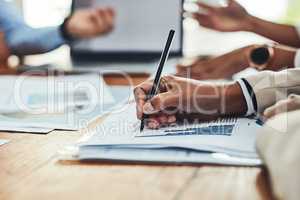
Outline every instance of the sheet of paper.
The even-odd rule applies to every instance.
[[[76,108],[77,106],[98,105],[109,104],[114,102],[114,100],[102,78],[97,74],[88,74],[84,75],[60,76],[36,77],[38,76],[1,76],[0,83],[0,90],[2,94],[0,97],[0,113],[28,112],[33,113],[55,113],[70,109]]]
[[[0,131],[9,132],[27,133],[46,134],[49,133],[55,129],[47,128],[31,127],[21,126],[19,127],[14,124],[1,124],[0,122]]]
[[[5,144],[9,142],[9,140],[0,139],[0,146]]]
[[[34,128],[44,128],[48,130],[52,129],[75,130],[86,126],[91,121],[109,110],[115,103],[114,99],[102,78],[97,74],[88,74],[84,75],[65,76],[51,77],[33,77],[11,76],[2,76],[0,80],[0,90],[3,94],[0,98],[0,119],[3,126],[7,124],[13,127]]]
[[[216,164],[242,166],[256,166],[261,165],[261,160],[254,158],[245,158],[230,156],[226,154],[220,153],[216,153],[196,151],[179,149],[146,149],[122,148],[110,147],[104,148],[86,147],[88,148],[81,149],[80,152],[76,158],[80,160],[108,160],[118,162],[138,162],[175,163],[179,164],[184,163],[197,164],[195,163],[208,164]]]
[[[6,114],[0,115],[0,119],[5,123],[15,124],[16,125],[26,127],[30,126],[31,127],[40,127],[61,130],[79,130],[79,129],[87,126],[91,122],[102,115],[106,113],[110,110],[113,105],[109,105],[103,107],[98,105],[94,107],[94,108],[90,110],[80,109],[75,110],[64,113],[50,114],[38,114],[18,113]]]
[[[207,123],[201,123],[189,125],[169,127],[156,130],[145,129],[141,134],[139,131],[140,121],[136,119],[135,104],[128,104],[122,109],[120,109],[111,114],[104,122],[97,127],[94,134],[86,141],[80,144],[82,149],[89,146],[93,146],[99,148],[113,147],[126,148],[154,149],[161,148],[173,148],[190,149],[202,151],[208,151],[221,153],[225,153],[232,156],[251,158],[257,158],[255,147],[255,142],[256,134],[260,126],[255,120],[243,118],[235,119],[229,119]]]

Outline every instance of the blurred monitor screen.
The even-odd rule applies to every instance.
[[[116,11],[116,19],[113,31],[109,34],[91,39],[80,40],[72,45],[71,50],[73,58],[94,58],[98,59],[109,58],[119,58],[123,57],[130,58],[156,57],[160,55],[166,41],[169,30],[173,28],[176,32],[171,48],[170,55],[182,55],[182,8],[183,4],[182,0],[73,0],[72,8],[73,12],[78,9],[103,6],[110,6]]]

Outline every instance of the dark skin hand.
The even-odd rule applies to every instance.
[[[134,93],[137,106],[137,116],[140,120],[145,113],[150,116],[146,123],[149,128],[158,128],[165,125],[171,124],[179,120],[195,118],[195,117],[201,120],[215,119],[213,118],[226,115],[235,115],[244,114],[246,111],[246,103],[241,89],[238,83],[219,84],[213,83],[202,82],[190,79],[182,78],[174,76],[163,76],[160,87],[160,92],[151,99],[146,102],[146,95],[150,92],[152,85],[152,81],[146,81],[135,88]],[[238,104],[241,106],[233,106]],[[187,114],[190,116],[185,116]]]
[[[224,55],[206,60],[197,60],[193,63],[188,65],[177,64],[177,71],[176,75],[179,76],[191,78],[199,80],[214,79],[224,79],[224,78],[228,79],[232,77],[232,75],[250,66],[247,60],[247,55],[248,51],[253,47],[251,46],[236,50]]]
[[[66,29],[70,35],[71,35],[75,38],[89,38],[98,36],[103,35],[108,33],[112,30],[114,26],[115,16],[116,15],[114,10],[110,7],[104,8],[99,7],[99,8],[86,9],[82,9],[75,12],[67,22],[66,25]]]
[[[193,13],[193,18],[198,21],[201,26],[219,31],[225,32],[246,31],[255,33],[261,35],[279,43],[290,46],[296,47],[300,47],[300,38],[295,27],[293,26],[275,23],[264,20],[256,17],[249,14],[245,8],[240,5],[237,1],[233,0],[228,0],[228,6],[224,7],[216,7],[210,6],[206,4],[198,2],[198,6],[206,11],[206,14],[200,13]]]
[[[250,52],[255,48],[262,46],[260,45],[249,45],[251,46],[244,47],[220,56],[206,60],[195,60],[192,64],[184,65],[181,64],[177,65],[177,71],[176,75],[179,76],[191,78],[199,80],[212,79],[230,79],[234,74],[247,68],[247,67],[251,67],[250,57]],[[297,49],[281,45],[276,45],[273,47],[274,51],[274,55],[272,59],[268,64],[268,66],[264,69],[275,71],[281,70],[284,68],[294,68],[294,62]]]

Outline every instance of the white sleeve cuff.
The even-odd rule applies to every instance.
[[[247,116],[251,115],[255,113],[254,106],[252,100],[252,99],[245,84],[243,80],[239,79],[237,81],[241,88],[245,99],[246,101],[247,107],[247,111],[246,116]]]
[[[296,53],[294,64],[296,68],[300,68],[300,49],[298,49]]]

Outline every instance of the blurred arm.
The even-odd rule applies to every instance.
[[[300,35],[298,30],[296,27],[288,25],[284,25],[267,21],[256,17],[248,13],[246,9],[235,0],[228,0],[228,5],[225,7],[216,7],[210,6],[204,3],[198,2],[199,7],[205,10],[207,13],[194,13],[193,17],[199,22],[199,24],[205,27],[224,32],[241,31],[246,31],[253,32],[273,40],[279,43],[295,47],[300,47]],[[272,12],[270,9],[266,11]]]
[[[65,43],[63,38],[59,27],[39,28],[37,29],[29,27],[24,21],[21,16],[11,4],[5,1],[0,0],[0,29],[4,32],[5,36],[5,40],[9,49],[11,53],[19,56],[33,54],[45,53],[54,49]]]
[[[271,22],[252,16],[251,15],[248,19],[250,26],[250,31],[268,38],[273,40],[279,43],[295,47],[300,47],[300,35],[297,28],[293,26],[289,25],[279,24]]]

